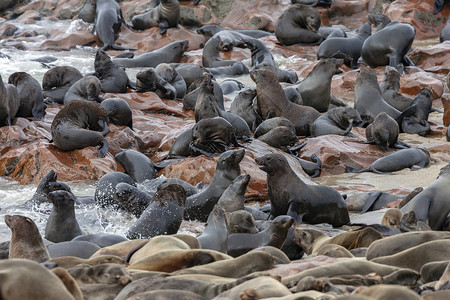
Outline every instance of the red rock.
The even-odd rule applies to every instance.
[[[27,10],[27,11],[17,18],[16,21],[21,23],[28,24],[34,24],[36,21],[41,20],[41,17],[38,11],[32,10]]]
[[[429,74],[425,72],[414,72],[416,73],[402,75],[400,79],[400,92],[411,97],[415,97],[422,88],[428,88],[432,90],[433,94],[433,99],[439,98],[443,95],[444,87],[442,81],[433,77]]]
[[[444,109],[443,121],[444,125],[449,126],[450,124],[450,93],[446,93],[442,95],[441,99]]]
[[[427,72],[437,73],[446,75],[450,70],[450,64],[448,63],[450,60],[450,41],[446,41],[438,44],[428,48],[417,48],[412,51],[408,56],[412,59],[416,66],[422,69]]]
[[[69,50],[77,46],[86,45],[100,46],[101,44],[96,35],[93,34],[88,31],[81,31],[77,32],[62,33],[51,39],[49,39],[42,43],[41,48],[44,50]]]

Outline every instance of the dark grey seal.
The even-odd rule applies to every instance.
[[[44,119],[46,105],[43,102],[42,89],[38,81],[29,74],[25,72],[15,72],[9,76],[8,83],[14,85],[17,89],[18,94],[20,102],[20,105],[16,115],[18,117],[34,117],[40,119]]]
[[[401,115],[402,119],[401,127],[403,132],[411,134],[418,134],[424,136],[429,132],[430,128],[428,121],[428,117],[432,108],[433,92],[428,88],[422,88],[419,93],[414,99],[412,105],[407,108],[403,111]]]
[[[108,121],[117,125],[123,126],[127,126],[131,129],[133,129],[132,115],[132,111],[128,103],[124,100],[120,98],[109,98],[104,100],[99,104],[106,110],[108,117]]]
[[[46,103],[60,104],[64,104],[64,98],[66,93],[72,85],[83,77],[80,71],[74,67],[68,66],[55,66],[44,74],[42,81],[43,96]]]

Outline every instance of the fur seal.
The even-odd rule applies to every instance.
[[[406,287],[400,285],[386,284],[379,284],[367,288],[363,290],[358,294],[370,297],[370,299],[387,299],[387,298],[403,300],[418,300],[422,299],[417,293]]]
[[[154,68],[147,68],[149,69],[143,70],[136,74],[136,91],[140,93],[150,91],[155,92],[160,98],[173,100],[176,96],[176,89],[169,83],[157,74]]]
[[[34,117],[42,120],[44,118],[46,105],[43,102],[42,89],[38,81],[29,74],[25,72],[15,72],[9,76],[8,83],[14,85],[17,89],[20,105],[18,110],[16,114],[17,117]]]
[[[442,29],[440,35],[440,41],[442,44],[442,42],[450,40],[450,22],[448,18],[447,21],[445,25]]]
[[[144,243],[135,247],[130,251],[128,255],[127,260],[130,264],[134,264],[134,263],[152,255],[161,252],[175,250],[189,250],[190,248],[188,244],[181,240],[171,235],[160,235],[148,240]]]
[[[180,185],[184,188],[186,192],[186,196],[188,197],[197,193],[201,191],[202,187],[202,183],[198,184],[194,186],[187,182],[183,180],[176,178],[164,178],[166,179],[161,179],[161,183],[157,186],[157,190],[164,188],[168,185],[171,184],[176,184]]]
[[[96,234],[91,234],[81,235],[74,238],[73,237],[73,241],[87,241],[95,244],[102,248],[117,244],[124,241],[128,241],[128,239],[123,236],[114,234],[102,233],[94,233]]]
[[[190,156],[191,152],[190,144],[193,142],[192,132],[193,130],[193,126],[191,126],[184,131],[176,138],[174,142],[170,147],[169,152],[167,158],[172,158],[185,157]]]
[[[205,78],[205,73],[209,72],[203,72],[200,78],[193,82],[189,87],[187,93],[183,99],[183,109],[190,109],[194,110],[195,108],[196,102],[200,94],[201,89],[201,85],[202,85]],[[224,101],[223,92],[221,88],[219,83],[213,80],[214,87],[213,89],[214,99],[216,103],[219,108],[224,109]]]
[[[376,117],[372,123],[367,126],[365,132],[366,138],[368,143],[374,144],[384,149],[391,148],[406,148],[398,142],[398,136],[400,131],[398,123],[390,116],[384,112],[380,112]]]
[[[120,163],[125,170],[125,171],[135,182],[140,183],[144,182],[146,180],[150,180],[154,178],[158,171],[156,170],[159,168],[152,160],[142,153],[132,149],[127,149],[116,154],[115,157],[116,161]]]
[[[268,246],[272,246],[279,249],[285,241],[289,229],[295,221],[291,216],[281,215],[273,219],[267,229],[256,234],[248,233],[237,233],[229,235],[228,242],[227,253],[232,256],[235,257],[239,256],[259,247]]]
[[[244,209],[245,193],[250,180],[250,174],[243,174],[236,177],[233,181],[227,188],[219,199],[217,204],[225,210],[225,212],[230,213],[235,211]]]
[[[174,28],[178,27],[180,16],[180,3],[176,0],[160,0],[158,5],[147,12],[133,16],[132,21],[133,28],[139,30],[143,30],[154,27],[159,27],[159,33],[164,34],[168,28]]]
[[[233,100],[230,106],[229,111],[234,114],[239,116],[244,119],[247,123],[250,129],[254,131],[257,127],[262,121],[261,117],[258,114],[254,106],[254,102],[256,98],[256,89],[245,89],[238,94]]]
[[[293,4],[279,16],[275,25],[275,35],[278,41],[283,45],[287,46],[299,43],[312,45],[319,44],[323,41],[323,37],[319,34],[317,32],[321,24],[321,18],[320,14],[316,9],[306,5],[300,4]]]
[[[50,256],[37,227],[33,220],[24,216],[18,215],[5,215],[5,223],[11,230],[12,234],[9,249],[9,259],[20,258],[36,261],[40,263],[49,260]]]
[[[400,220],[402,219],[403,214],[400,209],[396,208],[389,208],[385,213],[382,218],[381,223],[383,225],[391,226],[392,227],[399,228],[400,224]]]
[[[337,107],[330,110],[316,119],[313,123],[311,127],[311,135],[314,137],[330,134],[344,135],[348,135],[351,131],[353,122],[358,123],[361,121],[361,117],[356,109],[348,107]]]
[[[84,264],[72,267],[68,271],[73,278],[80,284],[119,284],[124,286],[131,282],[131,278],[130,273],[126,267],[120,264],[112,263],[105,263],[92,266]]]
[[[82,149],[86,147],[100,145],[98,156],[102,159],[106,154],[110,145],[104,137],[109,131],[107,124],[107,113],[99,104],[91,102],[72,100],[56,114],[51,126],[52,139],[56,146],[62,151],[71,151],[77,149]]]
[[[94,196],[94,202],[102,207],[111,206],[117,206],[117,203],[115,199],[116,188],[117,184],[122,183],[126,183],[136,187],[136,183],[128,174],[121,172],[110,172],[101,177],[96,186]]]
[[[78,14],[78,16],[77,17],[85,22],[89,23],[93,23],[95,22],[96,12],[96,5],[95,0],[87,0],[84,5],[83,7]]]
[[[351,252],[342,246],[335,244],[327,244],[320,247],[317,252],[317,255],[324,255],[330,257],[341,258],[339,257],[353,258],[354,256]]]
[[[65,241],[57,243],[48,245],[48,249],[50,257],[54,258],[66,256],[73,256],[81,258],[86,259],[90,258],[94,253],[101,249],[99,246],[93,243],[85,241]]]
[[[83,77],[81,73],[77,68],[70,66],[55,66],[44,74],[42,81],[43,96],[46,103],[52,103],[63,104],[65,95],[69,89],[72,85]],[[91,1],[89,0],[87,3]]]
[[[215,24],[208,24],[202,26],[196,30],[197,33],[205,36],[210,37],[214,36],[217,32],[225,30],[229,30],[231,29],[227,29]],[[234,31],[248,36],[254,38],[258,39],[266,36],[270,36],[274,34],[273,33],[262,30],[232,30]]]
[[[400,88],[400,74],[396,68],[390,66],[386,66],[384,73],[384,80],[379,84],[383,99],[390,105],[398,110],[402,112],[407,108],[413,103],[414,99],[403,95],[399,92]]]
[[[129,28],[131,27],[125,22],[123,18],[121,9],[117,2],[113,0],[95,0],[96,4],[96,8],[95,27],[96,34],[103,45],[102,50],[131,50],[125,47],[119,46],[115,44],[115,40],[117,39],[122,23]]]
[[[179,185],[173,184],[157,191],[146,209],[135,223],[131,226],[126,235],[129,239],[144,238],[150,238],[157,235],[168,234],[175,234],[178,230],[181,224],[183,217],[183,209],[186,198],[184,188]]]
[[[75,196],[70,192],[59,190],[61,191],[53,191],[47,195],[53,204],[53,207],[47,222],[45,229],[45,237],[46,239],[55,243],[72,240],[75,237],[84,234],[79,225],[76,218],[74,206],[75,202]]]
[[[72,84],[65,94],[63,101],[65,105],[74,100],[81,100],[95,102],[101,102],[99,97],[101,90],[101,83],[99,79],[95,76],[86,76]]]
[[[400,221],[399,228],[401,232],[420,231],[428,231],[432,229],[424,222],[420,221],[417,220],[415,212],[413,210],[408,212],[403,215]]]
[[[203,190],[199,193],[191,196],[186,199],[184,214],[184,218],[188,220],[196,219],[200,221],[205,222],[213,208],[217,203],[223,193],[236,177],[240,176],[240,171],[239,162],[243,159],[245,151],[243,148],[239,150],[233,150],[227,151],[221,154],[218,160],[214,176],[211,182],[206,189]]]
[[[298,105],[288,101],[286,96],[274,73],[272,71],[263,69],[252,70],[250,74],[252,79],[256,83],[257,97],[257,106],[260,112],[262,119],[266,119],[272,117],[284,117],[293,123],[295,127],[297,135],[307,135],[309,132],[309,128],[311,123],[320,116],[320,113],[312,107]]]
[[[148,67],[155,67],[161,63],[170,63],[179,62],[184,52],[188,49],[189,45],[189,40],[179,40],[171,43],[159,49],[131,58],[113,58],[112,61],[119,67],[131,68]]]
[[[187,89],[186,83],[182,76],[178,72],[174,67],[166,63],[160,63],[155,69],[156,74],[160,76],[163,79],[175,88],[176,92],[175,98],[180,100],[183,99],[186,93]]]
[[[18,111],[20,106],[20,102],[18,93],[17,89],[14,85],[10,84],[4,84],[0,74],[0,126],[11,126],[12,120],[16,115]]]
[[[388,24],[382,29],[378,30],[365,40],[362,49],[361,55],[363,60],[371,67],[384,66],[388,65],[396,68],[401,75],[403,72],[404,57],[410,49],[415,37],[415,28],[410,24],[393,21]]]
[[[375,161],[367,168],[359,170],[354,169],[346,165],[346,172],[351,173],[372,172],[382,174],[382,173],[399,171],[405,168],[409,168],[412,170],[416,170],[418,169],[413,167],[416,166],[420,169],[428,166],[430,162],[430,155],[428,151],[424,148],[411,148],[407,149],[402,149],[392,153],[380,158]]]
[[[433,94],[431,90],[427,88],[422,88],[414,99],[412,105],[407,108],[403,111],[401,115],[402,119],[401,127],[403,132],[411,134],[418,134],[424,136],[429,132],[430,128],[428,121],[428,117],[432,107]]]
[[[127,91],[127,87],[132,87],[132,86],[126,73],[125,70],[117,66],[106,53],[102,49],[98,49],[96,53],[94,64],[95,76],[100,79],[101,84],[101,88],[102,92],[117,93],[124,93]]]
[[[209,215],[206,223],[204,231],[197,238],[201,245],[201,249],[208,249],[218,251],[223,253],[227,253],[227,243],[228,237],[227,220],[224,209],[217,204]]]
[[[124,182],[119,182],[115,187],[115,199],[119,206],[139,218],[148,206],[154,194],[150,194],[144,191],[139,190],[138,188],[134,186]]]
[[[288,127],[282,126],[278,126],[267,133],[258,137],[258,141],[259,140],[273,147],[278,148],[286,152],[288,152],[289,147],[292,147],[298,140],[297,135],[296,137],[295,129]]]
[[[214,94],[214,84],[212,79],[212,75],[209,73],[204,73],[203,81],[200,87],[200,91],[195,104],[194,114],[196,123],[203,119],[211,118],[219,116],[219,109],[216,104]]]
[[[245,37],[239,34],[229,31],[220,31],[210,38],[206,43],[203,49],[202,61],[202,65],[206,68],[213,68],[231,66],[241,62],[234,60],[225,60],[221,58],[221,52],[231,51],[235,46],[243,48],[245,45]]]
[[[364,42],[371,34],[371,26],[369,22],[365,22],[357,31],[357,35],[350,37],[330,37],[321,43],[317,50],[317,60],[334,57],[335,58],[344,59],[344,64],[354,69],[357,68],[357,62],[361,55],[362,46]]]
[[[293,123],[287,119],[283,117],[275,117],[264,120],[255,130],[254,133],[254,137],[257,138],[267,133],[277,127],[282,126],[294,129],[295,131],[295,127]]]
[[[375,72],[370,67],[361,67],[358,75],[356,79],[354,108],[359,112],[362,119],[368,123],[371,123],[379,113],[384,112],[398,122],[401,113],[396,109],[385,102],[382,96]]]
[[[418,220],[429,224],[432,230],[441,230],[444,222],[450,210],[450,206],[446,200],[447,198],[447,191],[449,186],[450,176],[450,164],[441,169],[436,181],[426,188],[403,207],[401,209],[404,214],[413,210],[416,214]]]
[[[132,111],[128,103],[124,100],[120,98],[109,98],[104,100],[99,104],[106,110],[108,117],[108,121],[117,125],[123,126],[127,126],[131,129],[133,129],[132,115]]]
[[[349,217],[346,205],[342,196],[334,189],[330,187],[322,185],[307,185],[292,171],[285,157],[280,154],[270,154],[254,159],[261,169],[267,173],[267,181],[269,197],[271,204],[271,218],[286,214],[294,218],[295,222],[299,223],[304,222],[315,224],[316,223],[328,223],[334,226],[341,226],[349,222]]]
[[[228,226],[228,234],[239,233],[255,233],[259,232],[255,224],[255,220],[252,214],[245,210],[238,210],[227,214]]]

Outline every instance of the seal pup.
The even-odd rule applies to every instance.
[[[245,193],[249,183],[250,179],[250,174],[243,174],[236,177],[233,181],[227,188],[219,199],[217,204],[225,210],[225,212],[230,213],[239,210],[245,209],[244,203],[245,199]]]
[[[159,27],[159,34],[165,34],[168,28],[174,28],[178,27],[180,16],[180,3],[176,0],[160,0],[158,5],[147,12],[133,16],[132,20],[132,24],[133,28],[139,30],[143,30],[154,27]]]
[[[262,121],[261,117],[258,114],[254,106],[254,102],[256,98],[256,89],[245,89],[237,94],[231,103],[229,111],[234,114],[239,116],[244,119],[247,123],[250,129],[254,132],[257,127]]]
[[[388,172],[393,172],[401,170],[405,168],[409,168],[413,171],[422,168],[427,167],[431,161],[429,152],[424,148],[410,148],[408,149],[402,149],[387,155],[378,159],[371,164],[368,168],[357,170],[351,167],[346,166],[346,172],[351,173],[372,172],[376,173],[381,174]]]
[[[160,63],[155,69],[156,74],[158,75],[167,82],[175,88],[176,92],[176,99],[182,100],[186,94],[187,88],[185,80],[183,78],[174,67],[166,63]]]
[[[183,219],[183,211],[186,198],[186,194],[184,188],[179,185],[171,184],[164,188],[157,191],[146,209],[135,223],[130,228],[125,235],[130,239],[145,238],[151,238],[158,235],[171,234],[177,233]]]
[[[380,112],[376,117],[374,121],[366,127],[365,133],[366,137],[368,143],[376,145],[384,149],[391,148],[396,148],[400,149],[408,147],[406,144],[398,141],[399,129],[399,125],[394,119],[384,112]]]
[[[142,183],[146,180],[150,180],[154,178],[160,168],[149,158],[141,152],[132,149],[128,149],[120,152],[115,155],[115,158],[125,170],[125,171],[134,181],[138,183]]]
[[[4,84],[0,74],[0,126],[11,126],[12,119],[16,116],[20,106],[20,101],[17,89],[14,85],[10,84]]]
[[[343,135],[347,135],[350,133],[353,126],[353,122],[358,123],[361,121],[361,117],[356,109],[348,107],[337,107],[330,110],[315,120],[311,126],[311,135],[314,137],[330,134]]]
[[[310,125],[321,115],[318,111],[312,107],[294,104],[288,100],[284,92],[275,75],[272,71],[265,69],[257,69],[250,72],[251,79],[256,83],[257,97],[257,106],[263,120],[264,119],[275,117],[284,117],[292,122],[295,127],[297,135],[307,135],[310,131]]]
[[[237,210],[227,214],[228,226],[228,234],[239,233],[255,233],[259,232],[256,226],[254,217],[251,213],[246,210]]]
[[[401,125],[403,132],[411,134],[418,134],[424,136],[429,132],[430,128],[428,121],[428,117],[430,112],[432,108],[432,100],[433,94],[431,90],[427,88],[422,88],[419,93],[414,99],[412,105],[407,108],[403,111],[401,115],[402,121]]]
[[[45,99],[44,101],[49,104],[63,104],[65,95],[69,89],[72,85],[83,77],[81,73],[77,68],[70,66],[55,66],[44,74],[42,81],[43,96]],[[91,1],[89,0],[87,3]]]
[[[102,90],[101,83],[99,79],[95,76],[90,75],[82,78],[71,85],[65,94],[63,101],[65,105],[74,100],[81,100],[95,102],[102,102],[99,96]]]
[[[46,106],[43,102],[42,88],[38,81],[29,74],[25,72],[15,72],[9,76],[8,83],[13,85],[17,88],[18,96],[20,103],[19,109],[16,114],[16,117],[33,117],[37,118],[41,120],[44,118]]]
[[[126,183],[136,187],[136,183],[128,174],[121,172],[109,172],[101,177],[96,186],[94,196],[94,200],[96,204],[102,207],[112,206],[119,207],[115,199],[116,195],[116,186],[120,183]]]
[[[218,25],[214,24],[208,24],[202,26],[196,30],[197,33],[205,36],[210,37],[214,36],[217,32],[225,30],[231,30],[231,29],[224,28]],[[258,39],[267,36],[271,36],[274,34],[273,33],[262,30],[242,30],[236,29],[238,30],[233,30],[234,31],[248,36],[254,38]]]
[[[127,75],[125,71],[121,68],[116,65],[106,53],[102,49],[98,49],[96,53],[94,64],[95,76],[100,79],[101,84],[101,88],[102,92],[107,93],[124,93],[127,91],[127,87],[131,87],[134,88],[133,84],[131,84]]]
[[[122,126],[126,126],[133,130],[132,113],[131,107],[129,105],[126,101],[120,98],[109,98],[104,100],[99,104],[106,110],[108,117],[108,122],[111,123]]]
[[[295,221],[291,216],[281,215],[273,219],[270,223],[269,227],[262,231],[256,234],[248,233],[237,233],[229,235],[228,242],[227,253],[232,256],[235,257],[242,255],[256,248],[267,246],[272,246],[279,249],[285,241],[289,229]]]
[[[344,59],[344,64],[352,68],[353,69],[357,68],[357,62],[361,55],[362,46],[364,42],[371,34],[371,26],[369,22],[365,22],[357,31],[357,35],[352,37],[330,37],[321,43],[317,50],[317,59],[319,60],[332,57],[335,58]]]
[[[147,68],[149,69],[143,70],[136,74],[136,91],[141,93],[144,92],[151,91],[157,94],[160,98],[173,100],[176,96],[177,91],[172,85],[156,73],[155,68]]]
[[[405,214],[410,211],[414,211],[418,220],[429,224],[432,230],[441,230],[442,227],[447,216],[450,211],[450,206],[447,200],[447,192],[449,187],[450,177],[450,164],[449,164],[440,170],[437,180],[417,195],[400,210]]]
[[[395,67],[387,66],[385,67],[384,76],[385,74],[384,80],[379,84],[383,99],[390,105],[398,110],[402,112],[407,108],[413,103],[414,99],[403,95],[399,92],[400,88],[400,74]]]
[[[107,113],[99,104],[91,102],[73,100],[59,111],[56,115],[51,126],[52,139],[56,146],[62,151],[71,151],[77,149],[82,149],[86,147],[100,145],[98,156],[102,159],[106,154],[110,145],[104,137],[109,131],[107,124]]]
[[[79,225],[76,218],[74,205],[75,203],[75,196],[69,192],[60,190],[51,192],[47,195],[53,204],[52,210],[49,217],[48,217],[45,229],[45,238],[50,241],[57,243],[65,241],[69,241],[78,236],[84,234]]]
[[[290,147],[294,146],[298,139],[296,135],[295,129],[288,127],[282,126],[278,126],[267,133],[258,137],[257,139],[273,147],[278,148],[288,153]]]
[[[356,78],[354,107],[359,113],[362,119],[369,124],[373,122],[373,121],[379,113],[384,112],[387,114],[399,123],[401,112],[396,109],[385,102],[382,96],[375,72],[370,67],[361,67],[360,72]]]
[[[365,40],[362,49],[361,56],[364,62],[373,68],[379,66],[384,66],[388,65],[396,68],[402,75],[404,66],[405,56],[410,49],[415,37],[415,28],[410,24],[393,21],[388,24],[382,29],[378,30]],[[406,61],[410,61],[407,58]]]
[[[389,208],[384,214],[381,221],[381,224],[397,228],[401,227],[400,226],[400,222],[402,218],[403,214],[400,209],[396,208]]]
[[[124,182],[119,182],[115,187],[115,199],[119,206],[139,218],[148,206],[151,200],[154,195],[138,189],[137,187]]]
[[[268,192],[271,205],[271,210],[270,215],[272,219],[280,215],[288,215],[294,218],[296,223],[300,223],[304,222],[314,224],[326,222],[334,226],[341,226],[349,222],[349,217],[345,201],[341,195],[333,188],[323,185],[307,185],[292,171],[285,157],[280,154],[270,154],[256,158],[255,162],[261,167],[259,168],[267,173],[267,180]]]
[[[189,45],[189,40],[179,40],[181,41],[176,41],[169,44],[156,50],[146,53],[140,55],[136,57],[130,58],[119,58],[115,57],[111,60],[119,67],[131,68],[148,67],[155,67],[161,63],[172,63],[179,62],[184,52],[188,49]]]
[[[254,137],[257,138],[280,126],[282,126],[290,128],[295,130],[295,127],[293,123],[287,119],[283,117],[274,117],[265,120],[255,129],[254,133]]]
[[[417,220],[415,212],[413,210],[403,215],[400,221],[399,228],[401,232],[420,231],[424,231],[431,230],[431,228],[425,222],[419,221]]]
[[[245,152],[244,148],[239,150],[232,150],[222,153],[218,160],[214,176],[211,182],[206,189],[203,190],[199,193],[191,196],[186,199],[184,214],[184,219],[189,220],[196,219],[200,221],[205,222],[214,207],[223,193],[236,177],[240,176],[240,169],[239,162],[243,159]]]
[[[218,251],[223,253],[227,253],[227,245],[228,237],[227,220],[224,209],[220,205],[215,205],[213,210],[209,215],[206,223],[205,228],[201,235],[197,236],[197,238],[201,245],[201,249],[208,249]]]
[[[32,219],[19,215],[5,215],[5,223],[11,230],[12,234],[9,247],[9,259],[20,258],[36,261],[40,263],[46,261],[51,258],[48,251],[36,225]]]
[[[122,24],[128,28],[132,29],[125,21],[123,18],[121,9],[117,2],[113,0],[95,0],[96,4],[95,28],[96,34],[103,45],[102,50],[133,50],[126,47],[119,46],[114,43],[117,38]]]
[[[320,14],[316,9],[306,5],[300,4],[293,4],[280,15],[275,24],[275,35],[278,41],[283,45],[287,46],[299,43],[311,45],[319,44],[323,41],[323,37],[319,34],[317,32],[321,24],[321,18]]]

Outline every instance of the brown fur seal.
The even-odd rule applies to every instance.
[[[428,88],[422,88],[419,93],[414,99],[412,105],[407,108],[401,113],[402,119],[401,127],[403,132],[411,134],[418,134],[424,137],[430,130],[430,126],[428,122],[428,117],[430,112],[432,108],[433,95],[432,91]]]
[[[124,93],[127,91],[127,87],[133,87],[129,80],[125,70],[117,66],[111,59],[103,50],[99,49],[96,53],[94,64],[95,76],[100,80],[101,84],[101,88],[102,92],[117,93]]]
[[[117,160],[125,170],[125,171],[134,181],[138,183],[142,183],[146,180],[154,179],[158,171],[157,170],[158,166],[149,158],[141,152],[132,149],[128,149],[120,152],[115,155],[115,159]]]
[[[187,243],[171,235],[159,235],[161,236],[156,236],[150,239],[145,243],[139,245],[133,249],[130,249],[127,260],[132,264],[140,260],[157,253],[166,251],[175,250],[187,250],[191,249]]]
[[[43,96],[45,99],[46,103],[54,103],[63,104],[65,95],[69,89],[72,85],[83,77],[81,73],[77,68],[69,66],[55,66],[44,74],[42,81]],[[75,100],[81,100],[80,98]],[[87,3],[91,2],[89,0]]]
[[[136,187],[136,182],[128,174],[121,172],[109,172],[101,177],[96,186],[94,196],[94,202],[102,207],[110,206],[117,207],[116,196],[116,191],[115,187],[120,183],[126,183]]]
[[[250,180],[250,174],[244,174],[237,176],[224,192],[219,199],[217,204],[225,210],[225,212],[230,213],[235,211],[244,209],[245,194],[248,184]]]
[[[345,135],[349,134],[352,128],[352,122],[359,122],[361,119],[358,111],[353,108],[347,107],[338,107],[330,110],[316,119],[313,123],[311,127],[311,135],[314,137],[330,134]]]
[[[322,246],[321,245],[317,252],[317,255],[325,255],[325,256],[338,258],[340,257],[353,258],[354,256],[349,250],[340,245],[334,244],[326,244]]]
[[[18,215],[5,215],[5,224],[11,229],[12,235],[9,250],[9,258],[22,258],[32,260],[39,262],[43,262],[48,260],[50,256],[37,227],[33,221],[26,217]]]
[[[102,107],[106,110],[108,117],[108,122],[113,123],[117,125],[123,126],[127,126],[131,129],[133,129],[132,112],[131,108],[128,103],[124,100],[120,98],[109,98],[104,100],[100,103]]]
[[[70,86],[66,93],[64,97],[64,104],[68,104],[70,102],[74,100],[82,100],[96,102],[100,102],[99,95],[101,92],[101,82],[97,77],[93,76],[86,76],[77,81]]]
[[[228,234],[239,233],[257,233],[258,231],[255,224],[255,220],[252,214],[245,210],[238,210],[227,214],[228,224]]]
[[[17,89],[18,94],[20,102],[20,105],[16,115],[18,117],[34,117],[40,119],[44,119],[46,105],[43,103],[43,99],[42,90],[39,82],[35,79],[29,74],[25,72],[15,72],[9,76],[8,83],[14,85]]]
[[[197,99],[195,106],[195,121],[198,122],[203,119],[211,118],[219,116],[219,109],[215,101],[214,92],[214,85],[211,74],[205,72],[204,75],[203,81],[200,87],[200,92]]]
[[[279,42],[284,45],[287,46],[299,43],[306,44],[318,44],[323,41],[323,37],[319,34],[317,32],[321,24],[321,18],[320,14],[316,9],[306,5],[300,4],[294,4],[282,13],[278,19],[275,26],[275,34]]]
[[[198,78],[188,87],[187,93],[183,99],[183,109],[189,109],[194,110],[196,105],[197,100],[200,94],[201,88],[202,83],[205,78],[205,73],[209,73],[204,71],[199,78]],[[213,90],[214,100],[218,107],[224,110],[224,101],[223,92],[220,85],[217,81],[213,80],[213,86],[214,84]]]
[[[273,147],[278,148],[288,153],[288,148],[294,146],[298,139],[295,132],[295,129],[283,126],[278,126],[267,133],[258,137],[258,141],[259,140]]]
[[[176,99],[183,99],[186,93],[187,89],[186,83],[184,79],[183,78],[174,67],[166,63],[160,63],[155,69],[155,71],[160,77],[166,81],[175,88],[176,92]]]
[[[252,80],[256,83],[257,95],[257,106],[260,111],[262,119],[266,119],[272,117],[284,117],[292,122],[295,127],[297,135],[307,135],[309,132],[309,127],[321,114],[315,109],[311,107],[298,105],[293,103],[288,100],[274,73],[270,70],[258,69],[253,71],[250,73]]]
[[[273,129],[280,126],[284,126],[295,130],[295,127],[293,123],[287,119],[283,117],[275,117],[264,120],[258,127],[257,127],[254,133],[254,137],[257,138],[267,133]]]
[[[0,74],[0,126],[10,126],[13,118],[15,117],[19,109],[20,105],[20,101],[17,89],[14,85],[10,84],[4,84]]]
[[[268,191],[271,204],[271,218],[286,214],[294,218],[297,223],[305,222],[314,224],[326,222],[335,226],[341,226],[349,222],[349,216],[345,202],[341,195],[334,189],[330,187],[322,185],[307,185],[292,171],[285,157],[280,154],[270,154],[254,159],[261,169],[267,173],[267,179]]]
[[[384,149],[391,147],[393,148],[400,147],[398,140],[398,136],[400,132],[398,123],[390,116],[384,112],[380,112],[376,117],[374,121],[368,126],[365,131],[367,142],[374,144]]]
[[[296,87],[297,90],[302,97],[303,105],[312,107],[321,112],[327,111],[332,99],[331,90],[331,83],[333,75],[339,71],[339,67],[343,64],[343,59],[328,58],[330,59],[323,59],[319,61],[305,79],[300,82]]]
[[[398,122],[401,113],[396,109],[383,100],[375,72],[370,67],[362,67],[356,79],[354,108],[359,112],[362,119],[369,123],[373,122],[379,113],[384,112]]]
[[[107,113],[98,103],[74,100],[69,103],[56,114],[51,126],[52,139],[56,146],[62,151],[71,151],[77,149],[82,149],[89,146],[95,146],[100,145],[98,156],[102,159],[106,154],[109,148],[107,140],[104,137],[109,131],[107,124]]]
[[[72,267],[68,270],[71,276],[80,284],[119,284],[124,286],[131,282],[131,278],[130,274],[128,270],[125,266],[119,264],[113,263],[103,263],[105,264],[92,265],[84,265],[84,264]]]
[[[154,68],[147,68],[149,69],[143,70],[136,74],[136,91],[141,93],[144,92],[151,91],[157,94],[160,98],[173,100],[176,96],[176,89],[169,83],[164,79],[157,74]]]
[[[387,66],[385,68],[384,75],[385,75],[384,79],[380,84],[380,88],[382,95],[383,99],[390,105],[400,111],[403,111],[411,105],[414,99],[403,95],[400,92],[400,74],[395,67]]]
[[[95,22],[96,12],[96,5],[95,0],[87,0],[84,5],[80,12],[79,12],[77,17],[85,22],[89,23],[93,23]]]
[[[228,237],[228,244],[227,253],[232,256],[235,257],[239,256],[259,247],[268,246],[272,246],[280,249],[285,241],[288,231],[294,222],[292,217],[282,215],[274,218],[268,228],[256,234],[246,233],[239,233],[233,234]]]
[[[227,253],[227,244],[228,236],[227,221],[224,209],[220,206],[216,205],[210,214],[206,223],[204,231],[197,238],[201,245],[201,249],[208,249],[218,251],[223,253]]]
[[[98,256],[85,259],[81,258],[72,256],[66,256],[55,258],[50,259],[47,261],[57,264],[57,266],[65,269],[69,269],[77,265],[88,265],[93,266],[101,264],[125,264],[124,260],[120,257],[113,255],[102,255]]]
[[[447,200],[450,178],[450,163],[448,165],[442,168],[436,181],[426,188],[403,207],[401,209],[404,214],[412,210],[415,211],[418,220],[429,224],[432,230],[441,230],[445,220],[450,211],[450,206]]]
[[[186,194],[184,188],[176,184],[171,184],[164,188],[157,191],[146,209],[135,223],[131,227],[126,234],[128,238],[134,239],[139,238],[150,238],[157,235],[168,234],[173,234],[177,233],[183,218],[183,210],[186,199]]]
[[[178,1],[174,0],[161,0],[157,6],[142,14],[136,15],[132,18],[132,24],[134,29],[143,30],[153,27],[159,27],[160,34],[164,34],[168,28],[178,27],[180,16],[180,5]]]
[[[91,258],[95,258],[105,256],[115,256],[119,257],[123,260],[125,260],[128,256],[131,250],[132,250],[138,247],[141,247],[147,243],[149,241],[146,239],[141,240],[139,239],[135,239],[137,240],[132,240],[126,241],[110,246],[104,247],[99,250],[92,255]],[[115,261],[110,261],[113,262]]]
[[[66,269],[59,267],[57,267],[50,270],[54,273],[63,283],[69,292],[73,295],[76,300],[82,300],[83,296],[79,286],[77,282],[76,281]]]
[[[69,241],[78,236],[84,234],[79,225],[76,218],[74,205],[75,203],[75,196],[70,192],[61,190],[57,191],[53,191],[47,195],[53,204],[53,207],[47,222],[45,229],[45,238],[50,241],[56,243],[65,241]]]
[[[223,292],[216,297],[219,299],[234,299],[241,299],[245,300],[256,299],[269,299],[276,298],[281,299],[292,294],[289,289],[278,280],[269,276],[260,276],[260,277],[247,281],[235,287]]]
[[[360,292],[358,294],[371,297],[369,299],[388,299],[409,300],[418,300],[423,299],[419,295],[407,287],[402,286],[398,285],[378,284],[380,285],[375,285],[364,289]]]
[[[420,221],[417,220],[414,210],[407,212],[402,217],[400,221],[399,228],[401,232],[420,231],[430,231],[431,229],[428,225],[427,223]]]
[[[382,225],[393,226],[391,227],[399,228],[400,222],[401,219],[403,215],[400,209],[396,208],[391,208],[387,210],[383,216],[381,222]]]

